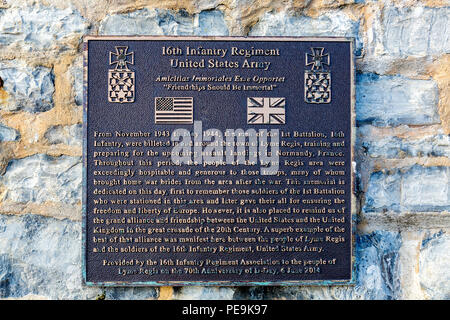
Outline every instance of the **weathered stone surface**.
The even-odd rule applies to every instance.
[[[363,148],[365,153],[373,158],[387,159],[394,158],[419,157],[450,157],[450,137],[442,133],[442,130],[435,133],[425,133],[419,136],[398,136],[385,134],[381,136],[374,132],[374,127],[365,125],[357,129],[360,135],[358,138],[358,145]],[[412,129],[405,132],[412,134]]]
[[[225,287],[182,287],[174,296],[175,299],[186,300],[184,299],[203,300],[212,300],[216,299],[221,300],[232,300],[235,293],[235,288]]]
[[[76,11],[70,8],[62,10],[55,8],[36,5],[25,7],[16,7],[4,10],[0,10],[0,45],[7,46],[13,44],[25,51],[36,50],[47,50],[54,49],[73,37],[80,39],[83,34],[87,31],[88,25],[80,14]]]
[[[396,298],[400,290],[398,267],[398,252],[401,246],[401,235],[395,232],[379,231],[367,235],[357,236],[356,241],[356,250],[355,254],[356,258],[357,282],[356,294],[359,290],[364,296],[364,299],[391,299]]]
[[[340,11],[333,11],[324,13],[316,18],[312,18],[307,16],[295,16],[286,11],[282,11],[276,13],[272,12],[264,14],[256,25],[249,32],[249,36],[329,36],[356,37],[356,48],[359,50],[362,44],[359,37],[359,22],[353,20],[347,15]]]
[[[120,35],[228,35],[228,30],[223,15],[220,11],[207,11],[193,16],[184,11],[156,10],[142,9],[131,13],[112,15],[107,17],[100,23],[99,34]]]
[[[374,74],[358,74],[356,88],[356,118],[359,123],[371,123],[378,126],[393,126],[401,124],[432,124],[440,122],[437,108],[439,99],[439,95],[437,86],[435,82],[431,80],[415,80],[406,78],[399,76],[381,76]]]
[[[0,143],[0,163],[0,225],[0,298],[51,299],[159,299],[396,299],[403,298],[450,299],[449,222],[449,184],[450,128],[449,88],[450,30],[448,1],[434,0],[421,1],[307,0],[283,1],[264,0],[164,1],[115,1],[102,3],[74,0],[63,2],[55,0],[16,0],[0,6],[0,76],[5,83],[0,90]],[[81,286],[81,224],[81,197],[81,109],[83,76],[81,50],[78,46],[83,34],[100,34],[171,35],[339,36],[356,37],[358,74],[357,79],[357,163],[364,193],[362,208],[363,223],[357,226],[361,234],[356,236],[356,285],[327,287],[182,287],[162,292],[157,288],[90,288]],[[59,156],[54,158],[43,153]]]
[[[420,284],[427,298],[431,299],[450,300],[450,273],[447,271],[450,270],[450,235],[446,231],[441,231],[427,236],[424,240],[420,249],[419,268],[419,274]]]
[[[82,146],[82,136],[83,132],[81,124],[75,124],[70,126],[56,126],[52,127],[45,133],[45,137],[50,144],[65,144],[75,146]]]
[[[375,211],[392,210],[396,211],[400,209],[400,195],[401,197],[400,181],[401,177],[398,171],[389,174],[385,172],[380,171],[371,174],[366,195],[364,210],[367,211]]]
[[[400,283],[398,270],[399,266],[398,253],[402,243],[400,234],[396,232],[378,231],[370,234],[362,235],[357,235],[355,253],[356,260],[355,269],[356,273],[355,276],[356,283],[354,287],[350,286],[300,287],[268,287],[238,288],[234,296],[235,299],[333,299],[341,300],[360,299],[397,299],[400,291]]]
[[[158,292],[154,287],[140,287],[122,288],[116,287],[118,288],[105,288],[105,300],[140,300],[153,299],[157,298]]]
[[[15,61],[0,61],[0,76],[3,81],[3,88],[7,94],[7,98],[4,102],[0,100],[0,109],[11,111],[24,110],[30,112],[43,112],[53,108],[54,76],[51,69],[44,67],[29,67],[23,62]]]
[[[199,11],[210,10],[215,9],[222,1],[223,0],[196,0],[198,1],[194,1],[193,5],[197,8],[195,9]]]
[[[450,157],[450,139],[448,135],[440,134],[439,135],[427,137],[419,140],[410,141],[395,137],[385,138],[381,140],[363,144],[368,149],[368,153],[373,157],[398,158],[403,158],[407,156],[417,157],[422,156],[430,157],[433,156],[439,156]]]
[[[107,17],[100,23],[99,34],[116,35],[144,35],[148,34],[157,35],[163,35],[163,31],[158,22],[158,14],[156,10],[141,9],[130,13],[113,15]]]
[[[83,104],[83,58],[80,54],[74,61],[72,65],[69,69],[69,74],[71,75],[73,83],[72,87],[74,96],[75,102],[78,106]]]
[[[158,25],[162,31],[162,34],[185,35],[189,35],[193,33],[194,26],[193,23],[193,16],[190,16],[187,12],[183,11],[174,12],[165,10],[155,10],[157,14],[153,18]],[[144,10],[141,12],[145,15],[148,14],[148,10]],[[152,34],[151,32],[147,34]]]
[[[401,182],[401,188],[402,192],[401,197],[401,205],[407,209],[417,211],[442,211],[450,209],[450,194],[449,190],[450,178],[450,167],[430,167],[428,168],[415,165],[403,175]]]
[[[12,216],[0,215],[0,298],[13,297],[19,298],[28,295],[36,295],[53,299],[92,299],[102,292],[99,288],[89,288],[82,286],[81,271],[81,223],[68,220],[59,220],[31,214],[20,216]]]
[[[435,81],[436,81],[439,89],[439,112],[442,123],[442,126],[446,134],[450,134],[450,90],[447,89],[450,88],[450,54],[446,54],[437,59],[434,60],[433,64],[429,65],[427,70]]]
[[[81,202],[82,165],[80,157],[63,156],[56,158],[41,154],[39,154],[22,159],[12,160],[10,163],[5,174],[0,179],[0,183],[4,186],[5,192],[2,200],[24,203],[30,202],[43,203],[47,201],[61,202],[67,204],[75,204]]]
[[[448,167],[426,167],[415,165],[404,171],[397,169],[390,171],[386,170],[373,173],[370,178],[364,207],[364,211],[369,212],[390,210],[395,211],[410,211],[414,212],[431,211],[442,211],[447,210],[450,206],[450,195],[448,186],[450,181],[450,172]]]
[[[412,55],[416,56],[437,55],[450,52],[450,22],[448,18],[450,14],[450,8],[430,8],[419,6],[409,8],[403,7],[386,6],[381,13],[381,24],[375,24],[372,30],[373,34],[373,42],[369,43],[368,47],[376,51],[376,55],[385,54],[398,58],[404,58]]]
[[[360,68],[367,71],[379,73],[394,73],[399,72],[415,74],[422,69],[424,65],[432,62],[434,57],[450,52],[450,38],[449,34],[450,24],[448,17],[450,13],[450,7],[431,8],[424,7],[422,3],[418,5],[408,6],[382,5],[368,11],[373,13],[366,17],[366,23],[368,27],[365,34],[365,42],[364,47],[365,57],[360,63]]]
[[[20,135],[18,131],[12,128],[0,124],[0,142],[9,141],[15,141],[19,139],[20,137]]]
[[[229,35],[228,27],[225,22],[223,12],[216,10],[210,11],[204,11],[197,15],[198,23],[196,20],[195,23],[196,27],[195,28],[194,34],[200,36],[206,36],[210,35],[219,36],[225,36]]]

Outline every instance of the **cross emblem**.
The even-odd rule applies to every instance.
[[[116,52],[110,52],[109,55],[109,64],[111,65],[115,65],[115,70],[129,70],[127,64],[135,65],[134,64],[134,54],[133,52],[129,53],[127,52],[128,48],[127,46],[116,46],[115,48]]]
[[[311,48],[312,54],[308,53],[306,53],[306,66],[311,66],[311,71],[325,71],[323,70],[330,66],[330,58],[329,54],[324,54],[324,48],[320,47],[313,47]]]

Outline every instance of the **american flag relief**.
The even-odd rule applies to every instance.
[[[193,97],[155,97],[155,124],[193,124]]]

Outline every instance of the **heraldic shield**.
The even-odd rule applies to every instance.
[[[310,103],[331,103],[331,74],[327,72],[313,72],[305,71],[305,102]]]
[[[110,65],[115,65],[115,69],[108,69],[108,101],[115,103],[130,103],[135,101],[135,72],[128,69],[128,64],[134,64],[134,52],[128,53],[128,47],[124,47],[116,46],[116,52],[110,52],[109,59]]]
[[[109,70],[108,74],[109,86],[109,102],[125,103],[130,102],[134,102],[135,84],[135,73],[131,71],[123,71]]]

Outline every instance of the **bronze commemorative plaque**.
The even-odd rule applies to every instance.
[[[91,285],[254,285],[352,284],[352,214],[356,210],[353,191],[354,89],[353,38],[298,38],[172,37],[87,37],[84,43],[84,121],[83,272],[85,283]]]

